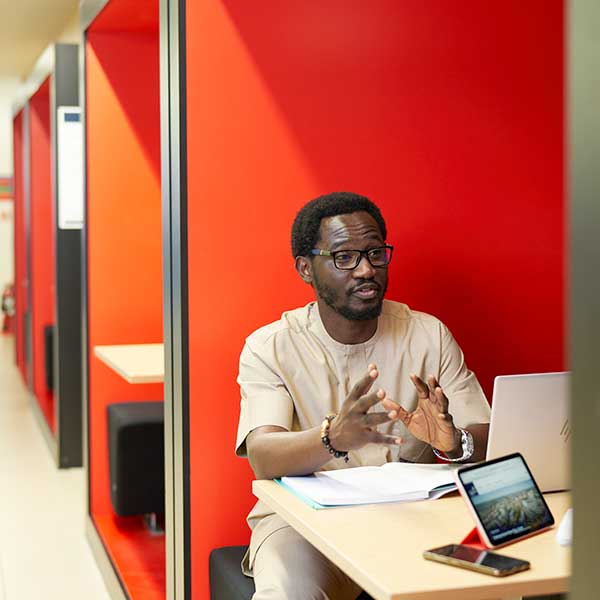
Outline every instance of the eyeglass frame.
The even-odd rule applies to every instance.
[[[368,250],[360,250],[352,249],[333,251],[318,249],[312,249],[311,254],[315,256],[327,256],[333,258],[333,263],[336,269],[344,271],[351,271],[357,268],[360,264],[364,256],[373,268],[386,268],[392,260],[394,247],[389,244],[384,244],[383,246],[379,246]],[[358,252],[359,254],[356,264],[350,268],[343,268],[338,266],[334,257],[339,253],[343,253],[345,252]],[[389,260],[384,265],[373,265],[369,256],[369,252],[376,250],[380,250],[385,248],[390,250]]]

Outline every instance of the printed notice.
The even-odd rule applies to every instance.
[[[58,170],[57,174],[58,186],[58,228],[63,229],[82,229],[84,216],[83,163],[83,138],[81,118],[81,111],[79,107],[68,107],[62,106],[57,108],[57,158]]]

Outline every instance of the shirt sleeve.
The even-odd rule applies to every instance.
[[[236,444],[236,454],[243,457],[247,456],[246,443],[246,437],[254,429],[261,426],[272,425],[281,427],[289,431],[292,427],[294,410],[293,401],[280,376],[268,364],[266,357],[260,356],[260,352],[253,350],[247,341],[240,356],[238,383],[240,387],[241,397],[240,416]]]
[[[440,384],[449,400],[449,412],[453,418],[454,424],[458,427],[464,428],[470,425],[480,423],[490,423],[490,408],[484,393],[474,373],[467,368],[462,350],[446,326],[441,323],[441,345]]]

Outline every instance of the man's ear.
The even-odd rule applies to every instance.
[[[298,256],[295,260],[295,267],[298,273],[304,282],[312,286],[313,281],[312,268],[312,262],[306,257],[302,256]]]

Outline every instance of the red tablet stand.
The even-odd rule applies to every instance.
[[[486,545],[482,539],[477,528],[478,527],[474,527],[461,542],[461,544],[478,549],[483,550],[487,549]]]

